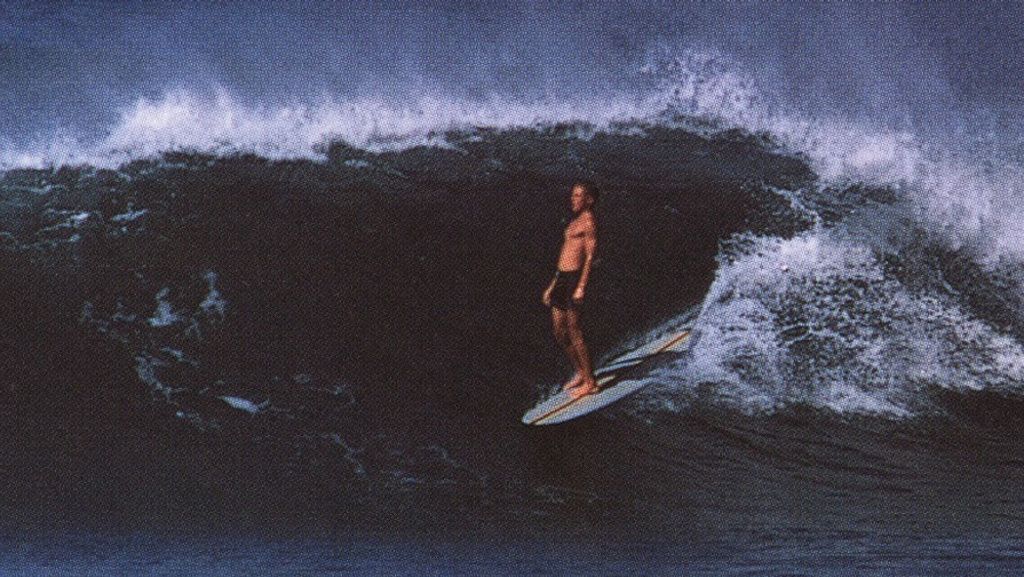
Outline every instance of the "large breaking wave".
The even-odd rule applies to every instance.
[[[151,488],[179,472],[191,503],[268,501],[275,507],[316,509],[324,499],[401,511],[408,495],[516,517],[591,507],[609,513],[630,498],[609,482],[583,490],[559,471],[532,470],[523,455],[535,448],[515,426],[518,414],[565,376],[537,298],[551,268],[565,209],[564,187],[576,177],[595,178],[607,191],[600,214],[602,251],[587,329],[594,348],[605,360],[671,324],[693,324],[695,341],[686,357],[651,372],[652,387],[591,419],[636,428],[653,439],[667,429],[710,440],[737,434],[718,415],[752,429],[756,446],[782,420],[809,410],[847,446],[878,458],[888,448],[862,446],[855,419],[878,419],[870,428],[963,417],[961,406],[982,406],[968,430],[999,406],[1015,417],[1024,376],[1019,163],[1013,161],[1013,138],[994,141],[979,132],[939,133],[802,107],[758,80],[743,63],[719,51],[660,49],[646,52],[630,86],[588,93],[474,98],[428,90],[412,96],[306,97],[284,105],[252,103],[229,89],[180,89],[130,101],[97,137],[71,134],[3,148],[0,216],[5,300],[24,304],[3,313],[13,370],[5,377],[12,415],[28,406],[37,420],[9,420],[9,453],[22,455],[28,472],[12,476],[13,494],[27,496],[42,478],[56,493],[86,491],[24,455],[33,443],[70,460],[102,502],[108,462],[143,462],[143,474],[131,478],[139,496],[125,507],[142,507]],[[651,468],[685,448],[674,439],[652,449]],[[842,464],[802,464],[810,478],[842,470]],[[703,465],[737,458],[728,442]],[[812,452],[817,440],[794,433],[790,444]],[[901,466],[886,460],[878,475],[885,477]],[[253,461],[263,464],[257,479],[246,478]],[[576,465],[602,461],[585,450]]]

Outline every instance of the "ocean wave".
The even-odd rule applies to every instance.
[[[403,150],[419,146],[446,147],[449,133],[482,128],[499,130],[572,124],[589,127],[589,132],[636,130],[645,126],[681,127],[695,132],[716,133],[736,129],[762,137],[787,152],[807,159],[825,186],[857,182],[893,187],[912,198],[933,228],[947,231],[950,242],[982,246],[993,255],[1020,256],[1022,231],[1018,199],[1024,188],[1024,172],[984,134],[961,134],[954,140],[935,141],[905,128],[895,128],[822,110],[811,114],[788,102],[778,92],[756,80],[757,76],[739,61],[719,51],[661,46],[648,52],[634,72],[636,88],[570,95],[554,93],[529,99],[497,96],[473,100],[429,91],[387,96],[340,98],[328,94],[283,105],[247,104],[227,89],[169,91],[156,98],[139,98],[118,112],[117,121],[99,137],[85,140],[71,129],[19,146],[9,141],[0,151],[0,170],[88,165],[113,169],[133,160],[156,158],[171,151],[221,155],[254,154],[271,159],[324,159],[331,144],[338,143],[370,151]]]
[[[551,126],[569,126],[574,137],[589,138],[597,134],[636,135],[643,147],[643,135],[658,128],[707,137],[736,130],[764,150],[807,161],[817,179],[799,188],[776,186],[773,191],[791,210],[778,230],[766,227],[741,250],[720,255],[719,268],[696,324],[704,335],[695,349],[698,362],[659,375],[667,382],[716,382],[723,394],[754,410],[804,401],[842,411],[912,414],[920,400],[907,390],[928,383],[950,388],[991,386],[1013,389],[1018,375],[1014,337],[998,330],[999,323],[946,294],[913,292],[884,265],[885,253],[900,261],[914,258],[897,247],[879,247],[876,241],[896,219],[928,236],[928,242],[969,257],[983,272],[1016,278],[1021,249],[1018,193],[1024,180],[1016,167],[978,162],[972,155],[953,154],[911,132],[870,125],[837,116],[806,116],[754,80],[741,63],[717,51],[661,49],[650,52],[638,70],[638,90],[564,98],[467,100],[426,93],[411,99],[368,98],[340,101],[325,96],[320,102],[277,107],[243,104],[225,89],[206,96],[179,89],[154,100],[140,99],[121,112],[119,122],[98,142],[86,143],[64,136],[32,152],[4,152],[0,167],[57,167],[70,164],[118,167],[132,160],[158,158],[176,150],[223,157],[249,153],[268,159],[307,159],[330,164],[332,144],[342,143],[368,153],[464,148],[486,131],[493,135],[525,127],[527,142]],[[931,340],[917,335],[960,330],[974,334],[981,343],[975,357],[964,359],[958,338]],[[345,160],[347,168],[370,168],[374,164],[361,158]],[[838,314],[852,324],[832,330]],[[606,178],[616,186],[629,185],[610,172]],[[443,172],[443,166],[417,166],[417,170]],[[888,212],[871,212],[877,204],[886,204]],[[868,200],[876,194],[888,195],[881,203]],[[914,359],[932,359],[921,366]],[[728,175],[729,166],[715,168]]]

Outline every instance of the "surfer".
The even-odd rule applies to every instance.
[[[574,398],[595,393],[598,389],[591,362],[579,322],[580,307],[584,299],[596,247],[596,224],[593,210],[599,196],[599,191],[593,183],[588,181],[578,181],[572,185],[570,200],[573,216],[565,231],[555,276],[542,295],[543,304],[551,308],[554,335],[558,343],[566,352],[575,370],[575,375],[563,386],[564,390],[572,389]]]

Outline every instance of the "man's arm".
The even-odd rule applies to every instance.
[[[583,234],[583,241],[584,261],[579,282],[573,296],[573,300],[582,301],[585,295],[585,289],[589,278],[597,244],[596,226],[592,216],[586,219]]]
[[[553,277],[553,279],[545,290],[542,295],[542,303],[546,306],[550,306],[551,302],[551,295],[554,287],[556,283],[557,277]]]

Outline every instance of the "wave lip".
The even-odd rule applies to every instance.
[[[268,159],[324,159],[327,146],[337,141],[369,151],[398,150],[421,146],[446,146],[444,133],[480,127],[503,129],[582,122],[604,130],[613,124],[650,116],[657,110],[656,103],[625,94],[566,98],[550,96],[531,100],[512,100],[493,97],[483,100],[458,99],[436,94],[421,94],[402,101],[379,97],[362,97],[342,101],[326,96],[315,102],[276,106],[243,104],[223,88],[209,98],[186,90],[174,90],[155,100],[140,98],[121,112],[116,123],[106,136],[91,144],[65,135],[45,144],[19,149],[11,147],[0,155],[0,168],[36,168],[67,165],[88,165],[111,168],[139,158],[155,158],[167,152],[182,151],[222,155],[253,153]]]

